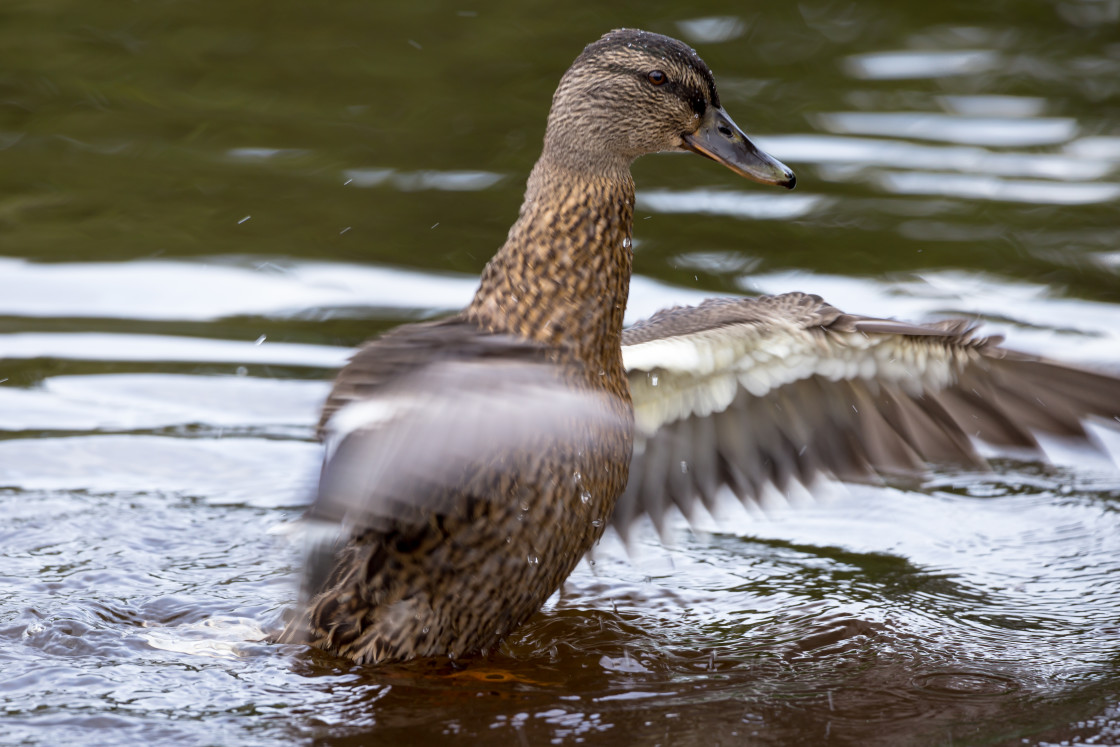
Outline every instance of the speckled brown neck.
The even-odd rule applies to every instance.
[[[488,330],[509,333],[544,343],[612,375],[621,375],[620,338],[632,267],[630,240],[633,219],[634,187],[628,168],[587,169],[559,162],[545,152],[530,176],[520,215],[505,243],[483,271],[479,288],[465,315]]]

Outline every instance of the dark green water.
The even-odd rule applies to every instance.
[[[971,744],[1120,743],[1120,477],[1113,462],[1054,444],[1051,463],[1001,458],[994,474],[935,473],[920,491],[862,488],[781,502],[756,515],[730,509],[702,535],[677,527],[667,550],[650,530],[629,553],[608,539],[549,605],[492,658],[463,668],[361,669],[296,648],[259,644],[294,600],[299,548],[283,533],[307,499],[320,459],[311,431],[330,379],[356,343],[394,324],[460,307],[512,221],[538,148],[553,86],[583,46],[614,26],[639,26],[689,40],[714,69],[725,107],[764,147],[798,171],[795,193],[763,188],[693,156],[647,157],[634,167],[639,189],[631,318],[710,295],[809,290],[850,311],[917,319],[956,314],[985,320],[1017,347],[1119,370],[1120,342],[1120,6],[1113,0],[925,3],[639,4],[613,11],[594,3],[153,2],[105,3],[44,0],[0,5],[0,582],[0,727],[8,744],[350,744],[459,741],[474,744]]]

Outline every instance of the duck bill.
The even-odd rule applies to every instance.
[[[755,146],[723,109],[709,106],[697,132],[681,136],[683,148],[716,161],[742,176],[760,183],[794,188],[796,180],[794,173],[779,161]]]

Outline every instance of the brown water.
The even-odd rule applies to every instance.
[[[1115,0],[920,3],[645,4],[630,12],[603,11],[598,3],[155,2],[115,3],[39,0],[0,6],[0,517],[0,726],[5,744],[362,744],[380,742],[515,744],[963,744],[1120,743],[1120,474],[1107,459],[1054,445],[1053,463],[1003,458],[994,474],[935,473],[920,491],[863,488],[780,501],[753,515],[731,508],[702,534],[675,527],[667,549],[649,530],[629,553],[609,538],[540,614],[488,660],[366,670],[297,648],[259,644],[294,599],[299,547],[284,532],[308,496],[319,458],[311,427],[333,371],[359,341],[394,324],[461,306],[515,214],[556,80],[583,45],[619,24],[644,27],[690,40],[715,70],[727,110],[800,177],[794,194],[751,185],[699,158],[666,155],[640,161],[633,320],[663,306],[716,294],[812,290],[847,310],[916,319],[955,313],[985,319],[1016,346],[1120,370],[1120,7]]]

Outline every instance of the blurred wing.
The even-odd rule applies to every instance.
[[[608,395],[571,385],[579,372],[550,362],[545,347],[524,340],[487,333],[459,316],[440,321],[399,327],[366,344],[341,371],[323,409],[319,432],[327,446],[318,492],[306,519],[354,530],[362,528],[384,529],[395,524],[424,523],[434,514],[448,512],[467,500],[502,498],[485,489],[498,475],[511,474],[521,486],[532,489],[532,482],[555,479],[544,469],[534,469],[547,451],[592,452],[599,438],[632,426],[625,406]]]
[[[726,485],[742,500],[756,499],[768,484],[783,492],[793,481],[808,486],[821,476],[861,482],[882,475],[922,475],[928,462],[949,462],[978,467],[986,466],[972,443],[976,438],[1001,447],[1038,448],[1034,432],[1088,439],[1081,422],[1093,415],[1120,424],[1120,380],[999,348],[1000,339],[974,337],[968,324],[960,320],[923,325],[846,315],[811,295],[789,294],[755,299],[718,299],[696,307],[665,310],[623,333],[623,352],[635,408],[635,444],[628,485],[616,509],[613,522],[623,532],[640,514],[649,514],[658,525],[673,504],[690,517],[698,501],[712,509],[718,491]]]
[[[337,409],[325,425],[326,456],[317,497],[307,518],[382,529],[396,523],[425,522],[430,515],[450,512],[464,497],[461,491],[481,474],[500,472],[509,459],[520,465],[543,450],[590,451],[607,429],[627,427],[606,394],[571,388],[553,365],[543,362],[486,358],[435,361],[396,381]],[[529,470],[518,470],[518,481],[552,479]],[[471,498],[498,499],[502,496],[479,495]]]

